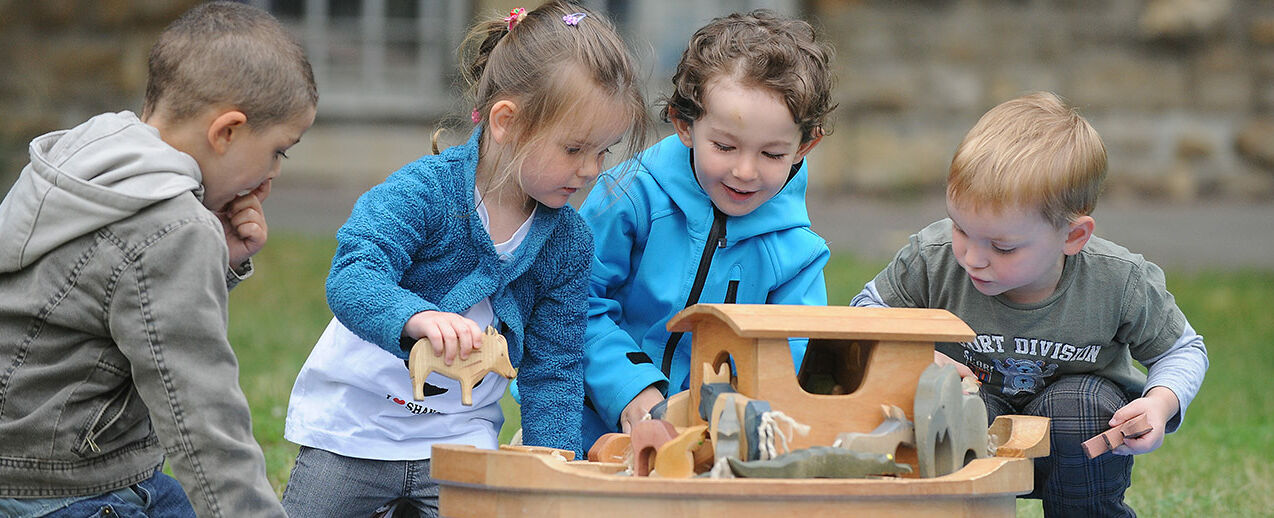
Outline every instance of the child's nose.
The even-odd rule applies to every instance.
[[[964,257],[966,266],[973,268],[984,268],[989,265],[988,254],[978,246],[967,246]]]
[[[577,171],[578,176],[591,180],[596,178],[600,173],[602,169],[603,161],[602,157],[595,160],[584,160],[582,165]]]
[[[736,163],[732,173],[735,177],[741,180],[748,181],[755,179],[758,175],[756,160],[748,157],[742,157]]]

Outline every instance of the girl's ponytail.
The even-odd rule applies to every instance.
[[[499,21],[491,20],[476,24],[467,34],[460,47],[460,69],[467,88],[472,95],[472,90],[480,80],[487,65],[492,51],[508,32],[507,25]]]

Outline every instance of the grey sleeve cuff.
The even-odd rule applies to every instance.
[[[1144,363],[1148,369],[1148,376],[1143,395],[1155,386],[1162,386],[1172,390],[1179,400],[1179,412],[1167,421],[1165,433],[1172,433],[1181,425],[1188,407],[1198,392],[1209,364],[1206,347],[1201,336],[1186,322],[1182,335],[1168,351]]]
[[[252,260],[250,258],[236,267],[229,267],[226,271],[226,282],[227,290],[231,290],[244,280],[250,277],[254,271]]]
[[[883,300],[877,289],[874,280],[868,282],[862,291],[852,299],[850,305],[858,307],[889,307]]]

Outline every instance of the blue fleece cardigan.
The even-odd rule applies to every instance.
[[[592,245],[591,232],[571,206],[554,209],[539,205],[525,240],[506,263],[501,261],[475,210],[474,185],[482,127],[477,128],[465,144],[449,148],[438,155],[425,156],[403,167],[359,198],[349,218],[337,233],[338,245],[326,286],[329,305],[338,320],[360,337],[404,359],[410,353],[400,344],[402,328],[412,315],[427,310],[461,312],[487,297],[508,341],[511,364],[518,368],[524,443],[566,449],[580,453],[579,430],[583,396],[582,357]]]

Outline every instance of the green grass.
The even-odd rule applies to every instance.
[[[1274,357],[1264,349],[1274,342],[1274,316],[1268,303],[1274,292],[1274,272],[1248,271],[1179,275],[1169,272],[1169,287],[1194,327],[1204,336],[1210,348],[1211,366],[1201,392],[1192,405],[1184,428],[1166,438],[1164,446],[1152,454],[1137,457],[1128,501],[1142,516],[1261,516],[1274,509],[1274,415],[1274,393],[1268,380],[1274,369]],[[323,287],[335,240],[275,234],[267,248],[256,257],[256,275],[231,293],[230,338],[240,357],[242,385],[251,406],[256,436],[264,449],[270,481],[280,493],[291,468],[297,447],[281,438],[288,397],[297,372],[331,316],[325,301]],[[855,260],[846,254],[836,254],[826,273],[832,304],[845,304],[882,265]],[[507,420],[503,441],[517,428],[518,417],[515,404],[505,398]],[[1041,516],[1038,502],[1019,500],[1019,516]]]

